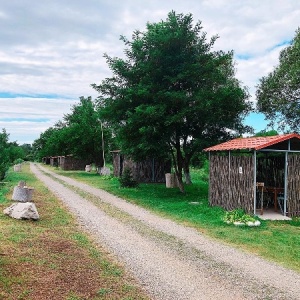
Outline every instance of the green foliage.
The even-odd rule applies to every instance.
[[[247,222],[255,222],[256,220],[255,218],[245,213],[245,211],[241,209],[234,209],[236,210],[226,212],[224,217],[224,221],[227,223],[233,223],[237,222],[245,224],[247,224]]]
[[[289,128],[296,131],[300,129],[299,125],[300,123],[300,58],[300,28],[298,28],[294,38],[291,42],[291,44],[280,52],[279,61],[279,65],[268,75],[261,78],[256,93],[258,101],[257,105],[260,112],[266,114],[267,118],[271,120],[271,125],[278,124],[279,129]]]
[[[203,182],[208,182],[209,178],[209,161],[210,160],[206,159],[203,164],[203,166],[200,170],[200,172],[199,177],[200,175],[200,180],[205,181]]]
[[[15,142],[11,143],[9,143],[8,153],[10,162],[12,163],[13,162],[17,159],[23,159],[25,157],[25,153],[22,147],[21,147]]]
[[[88,163],[94,163],[98,166],[103,166],[102,141],[102,128],[105,144],[105,150],[108,154],[111,146],[113,148],[110,130],[100,122],[99,115],[95,109],[95,105],[91,97],[80,97],[80,102],[72,107],[71,113],[65,115],[63,121],[60,121],[53,127],[48,128],[45,132],[41,134],[39,139],[35,140],[33,145],[36,155],[39,160],[43,157],[50,156],[65,155],[72,154],[76,157],[84,160]]]
[[[120,176],[119,180],[121,187],[130,188],[136,187],[138,186],[138,182],[133,178],[131,170],[129,168],[125,168],[122,175]]]
[[[12,163],[16,164],[20,164],[24,162],[24,160],[20,158],[17,159],[13,161],[15,162]]]
[[[5,129],[2,129],[2,133],[0,133],[0,181],[4,179],[6,172],[11,164],[17,159],[19,159],[23,161],[23,159],[25,155],[23,149],[15,142],[8,142],[9,136]]]
[[[273,129],[274,130],[265,131],[267,130],[262,130],[255,134],[254,136],[257,137],[274,136],[278,135],[278,132],[277,131]]]
[[[191,161],[191,166],[197,168],[201,168],[203,167],[206,160],[208,160],[208,154],[205,152],[196,152],[192,158]]]
[[[98,296],[104,296],[111,293],[112,290],[109,288],[100,288],[98,292],[97,293]]]
[[[168,14],[167,20],[156,23],[147,23],[147,28],[145,32],[135,31],[131,41],[121,37],[126,47],[125,51],[126,59],[115,58],[105,55],[109,67],[113,73],[113,77],[104,79],[99,85],[92,85],[99,93],[98,101],[100,116],[112,126],[122,151],[137,160],[147,157],[172,155],[176,172],[180,184],[183,169],[188,172],[190,161],[196,151],[200,151],[205,147],[221,139],[229,139],[230,129],[241,134],[249,129],[242,124],[243,118],[251,108],[247,101],[248,93],[240,84],[234,76],[235,72],[233,60],[233,52],[211,51],[217,37],[214,37],[207,41],[206,32],[202,31],[201,21],[194,25],[192,15],[177,14],[173,11]]]
[[[5,176],[5,174],[9,166],[9,162],[8,143],[8,135],[5,130],[6,129],[2,129],[2,133],[0,133],[0,182]]]
[[[26,143],[19,146],[23,149],[24,156],[23,159],[26,161],[32,161],[34,160],[33,149],[31,144],[26,144]]]

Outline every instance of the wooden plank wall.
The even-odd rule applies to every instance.
[[[147,159],[141,162],[135,162],[131,159],[119,153],[113,153],[113,160],[114,176],[121,176],[125,168],[129,168],[131,171],[134,178],[139,182],[150,183],[150,182],[159,183],[165,183],[165,174],[170,173],[171,169],[171,161],[167,160],[160,159]]]
[[[136,163],[135,168],[135,175],[137,179],[141,182],[150,182],[163,183],[167,180],[165,180],[165,175],[166,173],[170,173],[171,169],[171,162],[167,160],[149,159],[148,159],[141,162]]]
[[[86,161],[72,157],[73,156],[60,156],[59,159],[59,166],[64,170],[85,170],[85,166],[90,163]]]
[[[300,156],[298,155],[289,155],[288,158],[288,182],[287,209],[287,215],[290,217],[296,216],[300,216]]]
[[[210,155],[210,173],[209,196],[210,205],[216,206],[220,206],[227,210],[232,210],[238,208],[242,208],[248,213],[253,213],[254,207],[253,201],[254,201],[253,183],[254,179],[253,170],[253,156],[232,156]]]

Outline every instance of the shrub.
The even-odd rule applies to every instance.
[[[17,159],[13,161],[15,162],[12,163],[16,164],[20,164],[24,162],[24,160],[20,158]]]
[[[200,170],[200,180],[205,181],[203,182],[208,182],[209,178],[209,161],[207,160],[205,160],[201,169]]]
[[[128,188],[136,187],[138,186],[138,182],[133,178],[131,171],[129,168],[125,168],[123,172],[123,173],[119,179],[121,187],[130,187]]]
[[[242,225],[255,226],[259,226],[260,224],[260,222],[258,221],[253,217],[245,213],[244,210],[240,209],[234,209],[236,210],[226,212],[224,218],[224,222],[228,223],[229,224]]]

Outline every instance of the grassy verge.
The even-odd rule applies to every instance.
[[[114,261],[105,250],[93,244],[92,239],[81,231],[74,219],[61,204],[29,171],[28,164],[20,173],[10,172],[5,180],[9,182],[0,188],[0,207],[1,211],[11,204],[11,190],[21,180],[25,180],[27,185],[35,187],[33,198],[40,215],[40,221],[16,220],[0,213],[0,299],[7,300],[24,299],[28,300],[35,299],[55,299],[74,300],[91,299],[95,300],[106,299],[149,299],[137,286],[135,282],[124,272],[123,268]]]
[[[262,221],[261,227],[238,227],[223,223],[224,210],[217,207],[210,207],[208,203],[208,184],[200,179],[202,176],[201,171],[193,170],[193,185],[186,187],[186,194],[182,194],[176,189],[166,189],[164,184],[140,184],[138,188],[121,188],[117,178],[109,177],[102,177],[97,174],[77,171],[63,171],[51,169],[60,174],[74,178],[96,187],[103,189],[162,215],[192,227],[207,235],[224,241],[235,246],[251,252],[300,272],[300,253],[298,250],[300,247],[300,218],[295,218],[291,221]]]

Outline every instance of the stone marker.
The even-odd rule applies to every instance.
[[[23,202],[27,202],[32,201],[32,197],[34,189],[34,188],[26,186],[26,182],[24,181],[20,181],[18,185],[19,186],[15,186],[13,191],[12,200]]]
[[[107,167],[101,167],[99,173],[101,175],[106,176],[110,176],[110,169]]]
[[[91,172],[92,168],[92,166],[90,165],[86,165],[85,168],[85,172]]]
[[[35,204],[31,202],[27,202],[25,203],[15,203],[3,210],[3,213],[13,218],[18,219],[28,219],[37,220],[39,219],[39,215],[37,210]]]
[[[177,180],[177,178],[175,174],[171,173],[167,173],[165,174],[166,182],[166,187],[169,188],[173,188],[178,187]]]

